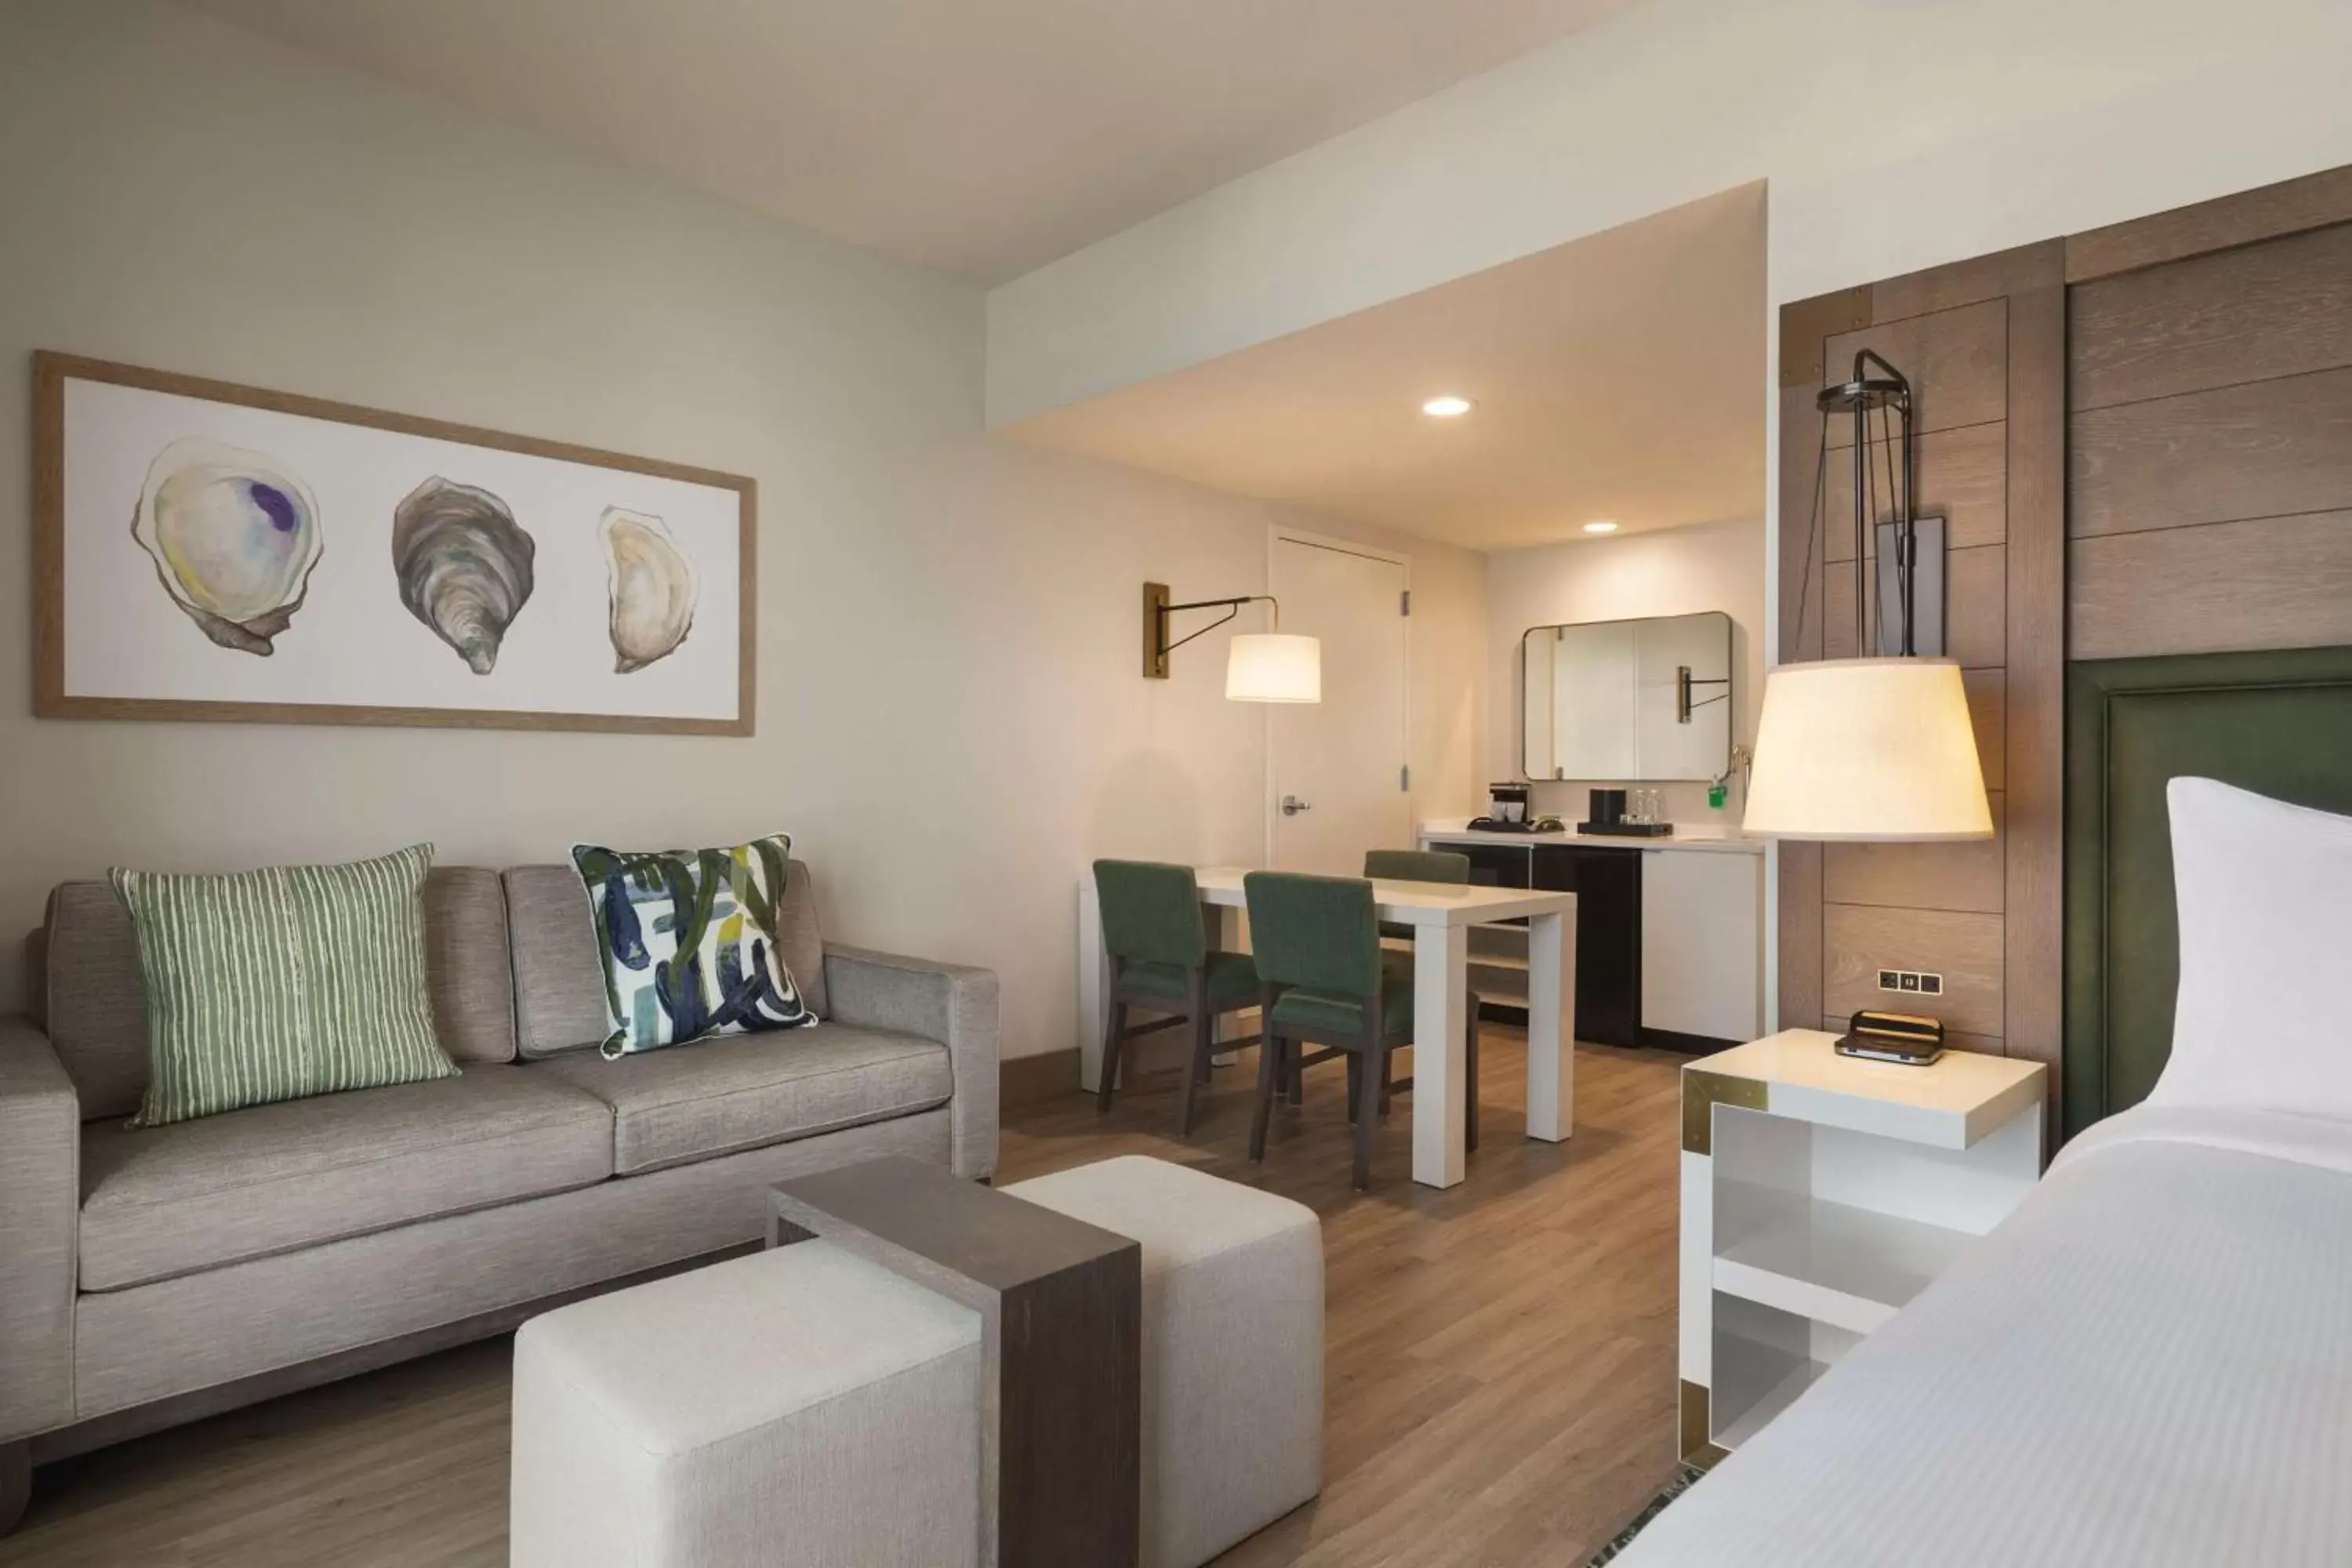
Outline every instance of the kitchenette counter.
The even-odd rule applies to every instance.
[[[1712,825],[1678,827],[1674,834],[1658,837],[1580,835],[1571,827],[1562,832],[1528,833],[1471,830],[1466,819],[1439,819],[1420,824],[1419,837],[1429,842],[1454,842],[1510,846],[1562,845],[1648,850],[1683,850],[1760,856],[1765,850],[1765,839],[1746,837]]]

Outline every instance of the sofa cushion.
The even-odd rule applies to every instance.
[[[597,1182],[611,1174],[611,1108],[562,1082],[513,1066],[482,1066],[451,1078],[286,1101],[134,1131],[117,1121],[85,1125],[81,1151],[80,1286],[84,1290],[106,1290]]]
[[[576,845],[572,856],[589,896],[613,1028],[601,1047],[605,1056],[647,1051],[731,1035],[806,1027],[818,1021],[803,998],[782,950],[782,912],[789,884],[790,836],[779,833],[727,847],[636,851]]]
[[[62,883],[50,895],[37,972],[29,976],[37,1011],[78,1092],[85,1119],[118,1118],[136,1109],[148,1079],[149,1045],[139,948],[129,913],[108,883],[94,880]],[[457,1063],[509,1061],[515,1055],[514,1000],[499,874],[486,868],[436,867],[426,877],[423,892],[427,980],[441,1048]]]
[[[520,1056],[533,1059],[600,1045],[613,1030],[591,906],[578,871],[569,865],[512,867],[502,875],[513,966],[514,1007]],[[782,922],[782,954],[806,1006],[821,1017],[828,1014],[821,939],[809,871],[804,862],[790,861]]]
[[[360,862],[264,867],[226,874],[152,872],[116,867],[109,878],[132,915],[142,952],[151,1045],[150,1078],[133,1124],[151,1128],[269,1102],[458,1076],[437,1040],[425,971],[422,889],[435,850],[427,842]]]
[[[594,1053],[569,1054],[530,1065],[526,1070],[575,1086],[613,1107],[614,1171],[633,1174],[930,1109],[951,1099],[952,1078],[947,1047],[911,1035],[826,1023],[789,1033],[726,1037],[692,1046],[605,1058]]]

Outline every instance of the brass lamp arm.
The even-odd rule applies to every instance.
[[[1167,679],[1169,656],[1174,649],[1232,621],[1247,603],[1264,602],[1272,605],[1272,630],[1279,632],[1279,603],[1273,595],[1257,595],[1171,604],[1166,584],[1148,583],[1144,585],[1144,605],[1146,619],[1145,673],[1148,678]],[[1203,608],[1223,608],[1228,612],[1218,619],[1172,642],[1169,640],[1169,617],[1175,613]]]

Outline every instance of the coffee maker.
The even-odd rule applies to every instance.
[[[1508,781],[1490,784],[1490,814],[1473,819],[1468,826],[1473,831],[1526,833],[1558,831],[1560,826],[1556,819],[1535,817],[1531,807],[1531,787],[1527,782]]]

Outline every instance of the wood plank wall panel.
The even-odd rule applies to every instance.
[[[1833,1019],[1867,1006],[1908,1006],[1935,1015],[1949,1026],[1996,1040],[2004,1038],[2004,919],[2003,915],[1828,903],[1824,909],[1825,1006]],[[1893,998],[1876,987],[1876,973],[1884,967],[1940,973],[1946,989],[1938,998]]]
[[[2352,358],[2352,225],[2342,225],[2078,286],[2071,292],[2071,405],[2077,412],[2345,366]]]
[[[1997,668],[2005,665],[2007,570],[2005,545],[1947,550],[1946,656],[1956,659],[1966,668]],[[1854,633],[1853,567],[1850,559],[1825,567],[1824,641],[1825,658],[1852,658],[1859,652]],[[1875,570],[1864,584],[1864,613],[1874,622],[1878,619]]]
[[[1811,395],[1825,380],[1845,378],[1856,348],[1874,347],[1915,381],[1920,413],[1920,510],[1948,516],[1954,546],[1948,557],[1948,652],[1961,662],[1999,831],[1990,842],[1936,846],[1782,845],[1780,922],[1782,1024],[1838,1026],[1856,1006],[1902,1005],[1875,987],[1880,968],[1918,968],[1945,975],[1946,995],[1912,1004],[1942,1016],[1956,1046],[2057,1059],[2060,996],[2035,964],[2020,960],[2014,937],[2023,931],[2058,954],[2059,868],[2055,827],[2063,717],[2053,695],[2063,688],[2065,349],[2062,244],[2052,242],[1872,285],[1866,318],[1855,321],[1855,291],[1792,304],[1782,314],[1782,659],[1850,656],[1855,651],[1851,470],[1844,431],[1830,433],[1820,539],[1811,506],[1824,435]],[[2012,780],[2021,766],[2031,820],[2021,841]]]
[[[1864,348],[1873,349],[1896,365],[1914,384],[1916,431],[1923,434],[2000,421],[2006,414],[2006,300],[1995,299],[1843,333],[1829,339],[1823,348],[1830,377],[1840,382],[1851,374],[1853,353]],[[1832,422],[1828,444],[1832,450],[1851,447],[1851,417]]]
[[[2004,912],[2006,843],[1996,839],[1954,843],[1897,844],[1840,843],[1824,846],[1823,899],[1832,904],[1878,906],[1996,914]],[[2005,822],[2005,795],[1990,790],[1988,797],[1997,829]]]
[[[2011,499],[2004,695],[2006,736],[2004,1039],[2008,1054],[2040,1060],[2052,1067],[2048,1127],[2061,1126],[2058,1090],[2063,1038],[2063,815],[2068,542],[2065,529],[2067,311],[2063,245],[2039,247],[2028,276],[2009,297],[2011,331],[2008,492]]]
[[[1970,710],[1979,761],[1989,792],[2006,789],[2006,669],[1963,670],[1963,679]]]
[[[1946,516],[1948,545],[1956,548],[2001,543],[2006,531],[2006,421],[1935,432],[1918,439],[1918,514]],[[1827,464],[1825,519],[1843,519],[1846,525],[1824,530],[1825,559],[1834,562],[1853,559],[1853,473],[1850,460]],[[1881,502],[1880,519],[1891,519],[1892,507]],[[1869,540],[1864,549],[1874,554],[1874,540]]]
[[[2163,654],[2320,647],[2352,643],[2352,510],[2244,521],[2075,541],[2072,550],[2072,657],[2091,659]]]
[[[1790,662],[1822,658],[1825,617],[1820,539],[1812,520],[1820,424],[1811,402],[1821,375],[1821,347],[1828,331],[1851,325],[1856,309],[1866,312],[1867,298],[1831,297],[1827,305],[1814,307],[1811,364],[1784,365],[1784,376],[1794,381],[1780,396],[1781,497],[1780,659]],[[1826,1019],[1822,1001],[1822,857],[1821,845],[1790,841],[1779,846],[1776,885],[1778,952],[1777,1017],[1782,1027],[1822,1027]],[[1784,353],[1804,353],[1804,337],[1791,346],[1784,336]]]
[[[2338,224],[2352,223],[2352,166],[2326,171],[2070,237],[2065,241],[2065,279],[2072,285]]]
[[[2352,368],[2340,368],[2075,413],[2069,427],[2070,531],[2078,538],[2352,508]]]
[[[2071,291],[2069,484],[2071,656],[2079,659],[2352,644],[2352,222],[2263,238],[2283,213],[2336,212],[2327,203],[2352,196],[2352,175],[2338,175],[2163,217],[2142,226],[2178,259],[2077,284]],[[2179,255],[2188,235],[2228,247]]]

